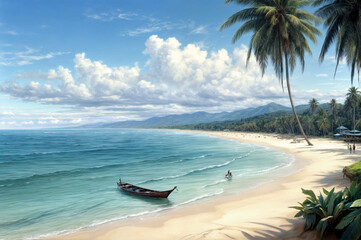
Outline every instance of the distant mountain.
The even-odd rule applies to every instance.
[[[291,111],[291,108],[280,105],[275,103],[271,103],[264,106],[253,108],[249,108],[235,111],[231,112],[211,113],[203,112],[197,112],[189,114],[174,115],[170,115],[162,117],[153,117],[143,121],[124,121],[111,123],[101,124],[93,124],[93,127],[106,128],[125,128],[158,127],[162,127],[182,125],[186,125],[202,123],[206,123],[228,121],[232,121],[261,115],[274,112],[283,111]],[[308,108],[308,105],[302,105],[296,107],[297,111],[300,111]],[[85,126],[80,127],[89,127],[89,125]]]

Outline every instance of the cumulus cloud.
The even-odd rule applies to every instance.
[[[163,39],[155,35],[148,37],[143,53],[149,58],[145,66],[141,67],[137,65],[112,67],[100,61],[88,58],[85,53],[76,54],[74,60],[74,72],[64,66],[60,66],[47,72],[29,73],[18,75],[21,81],[13,81],[0,85],[0,91],[25,101],[72,106],[85,112],[95,112],[100,113],[104,116],[112,116],[113,120],[125,120],[129,118],[142,118],[173,113],[179,113],[203,110],[215,112],[220,111],[229,111],[241,108],[254,107],[274,101],[288,105],[288,96],[282,89],[277,78],[273,75],[266,74],[262,77],[260,69],[253,55],[246,67],[247,49],[244,45],[229,52],[224,49],[210,52],[195,44],[182,45],[176,38]],[[81,123],[88,122],[84,116],[79,116],[57,122],[53,119],[27,120],[39,124]],[[295,90],[294,95],[295,102],[301,103],[317,95],[320,102],[325,96],[317,92],[304,92],[300,93]],[[345,94],[336,92],[334,96],[340,96]],[[328,92],[327,101],[330,96]]]

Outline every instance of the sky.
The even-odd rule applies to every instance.
[[[110,122],[130,120],[141,120],[156,116],[187,113],[199,111],[214,112],[231,111],[264,105],[271,102],[290,106],[287,91],[283,90],[270,65],[263,77],[253,55],[246,67],[246,59],[251,34],[244,35],[237,43],[232,43],[232,37],[240,23],[220,32],[219,28],[228,17],[242,9],[241,5],[231,3],[224,5],[222,0],[19,0],[0,0],[0,129],[23,129],[68,127],[101,122]],[[310,42],[313,55],[307,55],[305,70],[302,74],[299,63],[290,78],[294,104],[307,104],[311,98],[316,98],[320,103],[329,102],[333,97],[342,104],[350,84],[350,71],[346,64],[341,63],[334,78],[335,64],[333,45],[321,65],[318,59],[325,33],[324,25],[317,25],[323,34],[315,45]]]

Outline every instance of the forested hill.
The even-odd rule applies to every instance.
[[[162,117],[155,117],[142,121],[126,121],[110,123],[105,123],[80,126],[83,127],[108,128],[135,128],[158,127],[170,127],[184,125],[190,125],[202,123],[220,122],[227,121],[234,121],[247,118],[261,115],[273,112],[284,111],[290,112],[291,108],[280,105],[275,103],[271,103],[264,106],[253,108],[249,108],[235,111],[231,112],[209,113],[205,112],[197,112],[189,114],[174,115],[170,115]],[[307,105],[302,105],[297,107],[297,109],[304,109],[308,107]]]
[[[234,121],[227,121],[186,125],[171,127],[168,128],[199,130],[226,131],[241,131],[264,132],[276,133],[293,134],[299,134],[299,130],[293,114],[291,111],[278,111],[276,112],[268,113],[248,118],[241,119]],[[307,135],[321,136],[333,133],[333,129],[337,127],[333,122],[339,123],[344,122],[346,126],[350,125],[347,115],[342,113],[342,105],[338,103],[338,110],[334,116],[328,103],[318,105],[316,112],[311,112],[309,106],[305,105],[298,107],[297,111],[301,122]],[[333,118],[338,121],[332,121]]]

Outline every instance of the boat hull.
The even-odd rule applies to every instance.
[[[158,191],[144,188],[130,184],[126,183],[118,182],[117,185],[125,192],[139,196],[149,197],[156,198],[167,198],[176,188],[175,186],[173,189],[166,191]]]

